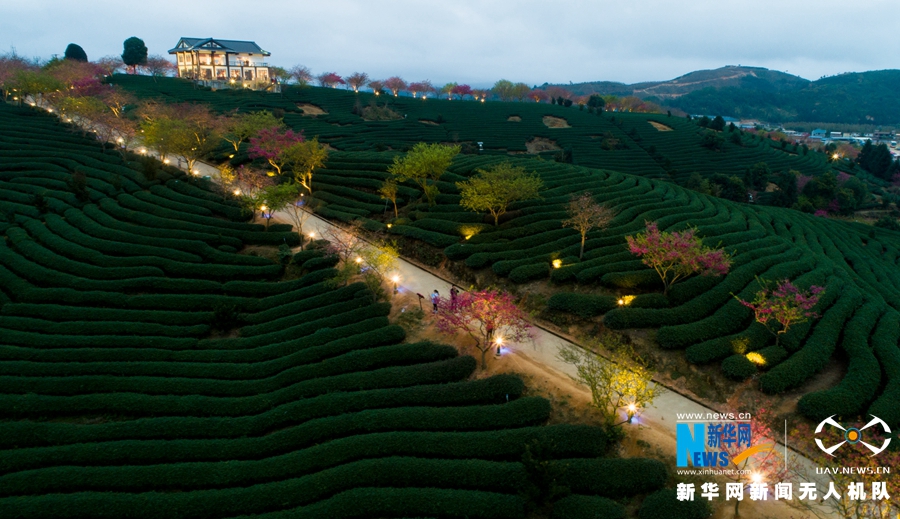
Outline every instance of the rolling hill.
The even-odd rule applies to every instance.
[[[812,81],[788,74],[757,67],[728,66],[713,70],[696,71],[669,81],[639,83],[630,85],[607,82],[591,82],[572,85],[559,85],[581,95],[596,93],[621,96],[633,95],[693,114],[704,114],[756,119],[782,123],[796,121],[849,124],[900,125],[900,70],[885,70],[843,74]]]

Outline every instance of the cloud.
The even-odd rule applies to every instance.
[[[0,49],[14,47],[25,56],[61,54],[69,42],[80,43],[91,58],[121,53],[122,40],[133,35],[143,38],[153,54],[164,54],[182,36],[253,40],[272,53],[271,63],[287,67],[301,62],[317,72],[335,71],[343,75],[362,70],[374,77],[399,75],[408,80],[430,79],[437,83],[455,81],[488,86],[500,77],[528,83],[610,80],[628,82],[669,79],[694,70],[741,64],[784,70],[812,79],[843,72],[894,67],[895,20],[900,19],[900,2],[883,0],[795,2],[716,0],[636,0],[631,2],[561,1],[391,1],[332,0],[327,2],[218,0],[214,2],[161,0],[144,4],[102,0],[71,2],[36,0],[5,6],[0,28]]]

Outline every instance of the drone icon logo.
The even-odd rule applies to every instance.
[[[873,457],[886,449],[890,443],[891,438],[886,438],[880,448],[874,446],[862,440],[862,431],[874,425],[879,424],[885,433],[891,433],[890,427],[881,419],[873,415],[871,421],[861,428],[845,428],[834,420],[832,415],[819,423],[815,431],[815,435],[821,433],[825,425],[829,425],[844,431],[844,441],[830,447],[825,447],[821,439],[817,438],[815,440],[816,444],[822,451],[831,456],[834,456],[833,452],[846,443],[853,444],[860,443],[871,451]]]

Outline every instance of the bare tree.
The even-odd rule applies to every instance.
[[[606,227],[615,216],[615,211],[598,203],[593,199],[592,194],[588,192],[572,198],[566,207],[569,218],[562,222],[563,227],[572,227],[580,233],[581,237],[581,246],[579,258],[580,260],[583,256],[586,238],[587,233],[594,229],[601,229]]]
[[[305,66],[301,65],[297,65],[289,70],[290,77],[296,81],[298,85],[304,86],[309,84],[312,80],[313,76],[309,68]]]

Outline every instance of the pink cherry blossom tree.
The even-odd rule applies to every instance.
[[[539,103],[548,101],[550,97],[546,91],[542,89],[533,89],[529,94],[529,98]]]
[[[787,333],[792,326],[799,324],[818,317],[817,313],[813,311],[825,290],[822,286],[811,285],[808,290],[801,290],[786,278],[774,284],[768,281],[757,279],[761,287],[752,301],[746,301],[736,297],[741,304],[753,310],[755,320],[766,327],[776,338],[776,346],[781,335]]]
[[[259,131],[256,136],[250,139],[249,157],[254,158],[263,158],[275,169],[278,175],[282,175],[282,169],[288,161],[289,157],[286,156],[285,151],[295,144],[300,143],[305,141],[302,131],[297,134],[290,129],[283,131],[278,127],[271,127]]]
[[[356,72],[345,78],[348,85],[350,85],[354,92],[358,92],[360,88],[364,86],[369,80],[369,75],[363,72]]]
[[[664,232],[659,230],[655,222],[646,222],[646,232],[626,237],[628,248],[631,253],[641,257],[643,263],[652,268],[658,273],[664,285],[664,294],[667,294],[671,285],[691,275],[698,273],[702,275],[726,275],[731,265],[731,257],[723,250],[704,246],[700,237],[696,236],[696,229],[692,228],[679,232]]]
[[[454,85],[451,90],[451,94],[457,96],[461,100],[464,96],[468,95],[472,95],[472,88],[466,84],[460,85]]]
[[[400,77],[395,76],[391,77],[384,81],[384,87],[388,88],[392,93],[395,97],[398,96],[400,91],[407,89],[407,83]]]
[[[330,88],[336,88],[337,85],[341,85],[345,84],[344,79],[339,75],[333,72],[329,72],[318,75],[316,79],[320,84],[320,86]]]
[[[481,368],[486,369],[486,355],[493,345],[499,345],[501,341],[512,342],[521,341],[532,337],[531,328],[523,311],[518,308],[510,294],[494,290],[485,290],[476,292],[463,292],[451,299],[439,298],[436,316],[436,326],[440,332],[450,335],[465,333],[474,341],[476,347],[481,353]]]
[[[383,81],[379,80],[373,80],[368,83],[368,85],[373,91],[375,95],[379,95],[381,91],[385,86]]]

